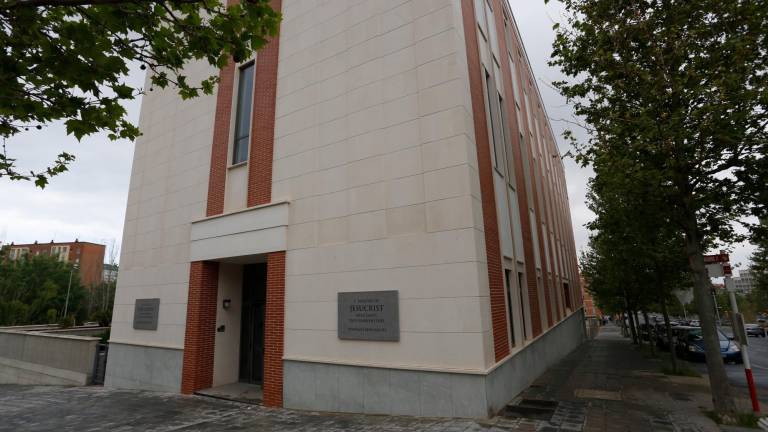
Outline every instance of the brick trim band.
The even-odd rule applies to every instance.
[[[223,213],[226,182],[226,173],[228,162],[228,154],[230,131],[234,77],[236,68],[234,62],[230,60],[229,64],[220,70],[214,122],[208,192],[207,199],[206,216],[211,216]]]
[[[477,36],[473,0],[462,0],[461,5],[467,56],[469,83],[474,124],[480,185],[489,286],[494,355],[497,362],[510,354],[506,306],[498,226],[489,140],[487,130],[486,115]]]
[[[285,263],[286,255],[285,251],[268,253],[267,263],[266,309],[265,326],[265,339],[263,397],[263,402],[266,406],[283,407],[283,362],[284,340],[285,298]]]
[[[248,180],[247,207],[271,203],[271,197],[276,105],[278,63],[279,57],[279,37],[275,37],[270,41],[257,53],[254,86],[254,94],[251,124],[251,138],[248,168]],[[281,10],[282,0],[272,0],[271,7],[277,11]]]
[[[187,304],[187,312],[181,388],[181,394],[190,394],[198,390],[211,387],[213,380],[215,334],[219,266],[218,262],[199,261],[191,263],[190,268],[189,294]]]

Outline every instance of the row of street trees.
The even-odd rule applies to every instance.
[[[670,288],[691,281],[702,328],[714,408],[724,418],[733,418],[737,407],[720,357],[711,288],[703,256],[713,245],[743,240],[735,224],[744,223],[755,236],[758,230],[748,222],[767,215],[768,149],[768,6],[763,0],[704,0],[688,1],[666,0],[565,0],[567,24],[558,28],[551,64],[560,68],[570,79],[555,84],[586,124],[590,135],[586,142],[576,143],[577,162],[594,167],[596,175],[590,186],[590,205],[598,217],[589,227],[594,231],[590,250],[584,254],[584,272],[597,295],[606,290],[619,294],[614,300],[621,309],[644,309],[655,303],[662,306],[670,299]]]

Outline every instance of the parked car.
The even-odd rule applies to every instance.
[[[655,336],[654,328],[655,326],[651,324],[640,324],[639,328],[640,336],[643,340],[648,341],[652,340]]]
[[[679,356],[693,361],[705,361],[705,355],[704,344],[701,327],[679,327],[676,332],[677,340],[676,351]],[[718,333],[721,356],[725,362],[742,363],[742,354],[737,344],[730,339],[718,328]]]
[[[670,350],[670,342],[667,334],[665,325],[662,323],[657,326],[656,339],[656,343],[657,347],[663,350]],[[677,330],[683,327],[677,325],[671,325],[670,327],[673,337],[675,337]]]
[[[745,324],[745,328],[747,336],[766,337],[766,332],[765,328],[762,327],[757,324]]]

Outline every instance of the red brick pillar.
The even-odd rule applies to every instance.
[[[207,261],[191,262],[190,271],[189,292],[187,306],[186,334],[185,335],[181,389],[182,394],[190,394],[198,390],[212,387],[214,359],[215,336],[219,263]]]
[[[228,164],[228,150],[230,135],[230,126],[232,105],[233,89],[236,66],[231,59],[228,64],[220,70],[214,125],[207,201],[206,216],[211,216],[223,213],[226,182],[226,172]]]
[[[275,140],[275,122],[279,49],[280,36],[269,41],[257,54],[254,87],[254,94],[251,125],[251,139],[248,169],[248,180],[247,207],[271,203],[271,198],[274,144]],[[281,11],[282,0],[272,0],[270,6],[276,11]]]
[[[474,8],[472,0],[463,0],[461,4],[464,27],[469,77],[469,83],[472,105],[478,163],[478,173],[480,186],[490,299],[491,319],[495,361],[500,361],[510,353],[509,337],[501,252],[493,178],[490,145],[486,120],[485,101]]]
[[[285,297],[285,251],[268,253],[267,262],[266,312],[265,323],[265,344],[263,390],[263,405],[274,407],[283,407],[283,364]]]

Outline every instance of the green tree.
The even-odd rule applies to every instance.
[[[49,324],[61,319],[66,299],[70,277],[72,273],[72,281],[69,297],[69,315],[73,315],[81,323],[86,317],[86,309],[84,305],[86,290],[80,285],[78,272],[69,264],[59,261],[55,258],[47,255],[35,255],[12,261],[0,258],[0,325]]]
[[[703,254],[715,241],[730,242],[739,239],[732,223],[752,214],[765,216],[766,201],[758,200],[768,182],[768,171],[765,156],[768,144],[768,72],[768,6],[765,0],[736,0],[725,2],[714,0],[649,0],[627,1],[603,0],[563,0],[567,10],[567,25],[558,28],[551,64],[560,67],[570,80],[554,83],[574,106],[576,114],[585,120],[590,132],[588,140],[577,145],[578,162],[595,165],[634,162],[627,176],[643,183],[655,185],[652,194],[663,198],[667,204],[666,214],[683,234],[703,331],[707,363],[715,411],[729,418],[736,408],[720,355],[710,292],[711,285],[704,263]]]
[[[281,14],[271,9],[269,0],[245,0],[227,5],[221,0],[167,0],[145,1],[111,0],[0,0],[0,137],[4,140],[30,128],[41,128],[52,122],[63,121],[68,133],[79,139],[104,130],[110,139],[135,139],[140,133],[137,127],[128,121],[122,102],[133,99],[144,91],[124,83],[130,61],[141,63],[142,69],[149,69],[151,86],[161,88],[175,86],[182,98],[193,98],[201,93],[212,94],[218,78],[213,76],[192,83],[184,73],[184,65],[194,60],[202,60],[219,69],[232,60],[237,61],[248,58],[277,34]],[[15,180],[34,180],[37,186],[44,187],[51,177],[65,171],[75,156],[64,152],[44,171],[29,171],[19,167],[16,160],[7,154],[4,145],[0,154],[0,176]]]
[[[635,176],[626,174],[636,169],[631,162],[625,160],[620,164],[595,164],[595,178],[590,180],[587,202],[589,208],[597,217],[587,225],[591,232],[588,251],[582,254],[582,271],[590,289],[600,304],[607,304],[612,311],[627,311],[631,316],[636,311],[643,311],[645,316],[649,310],[663,311],[667,326],[667,336],[671,339],[668,308],[674,301],[673,290],[687,287],[690,279],[683,247],[683,237],[665,213],[666,203],[660,196],[652,194],[655,184],[636,181]],[[676,359],[672,350],[673,369],[677,368]]]
[[[751,268],[755,282],[755,289],[756,293],[763,301],[760,305],[764,308],[768,307],[768,224],[764,221],[762,225],[756,229],[752,240],[756,244],[757,248],[751,257]]]

